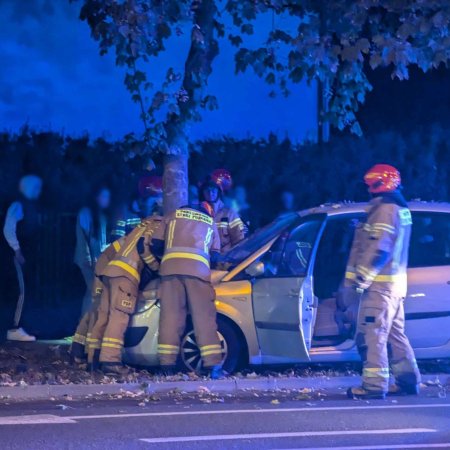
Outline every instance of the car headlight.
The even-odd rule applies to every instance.
[[[154,289],[149,289],[151,290],[144,291],[139,294],[136,310],[136,313],[142,313],[148,310],[155,305],[158,301],[158,290]]]

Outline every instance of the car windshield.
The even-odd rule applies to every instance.
[[[230,263],[234,266],[243,261],[254,253],[293,224],[299,217],[297,213],[289,213],[281,216],[271,223],[255,232],[255,233],[239,243],[228,252],[224,256],[225,261]]]

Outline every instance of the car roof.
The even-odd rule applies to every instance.
[[[368,202],[360,203],[342,202],[340,203],[333,203],[325,204],[298,212],[299,215],[303,217],[308,215],[317,214],[338,215],[348,213],[358,213],[365,212]],[[416,200],[407,203],[412,212],[413,211],[435,212],[450,213],[450,203],[442,202],[428,202]]]

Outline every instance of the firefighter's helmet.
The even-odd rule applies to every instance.
[[[386,164],[376,164],[364,175],[364,180],[368,187],[370,193],[375,193],[373,194],[392,192],[396,190],[400,187],[401,183],[401,179],[400,172],[394,167],[390,165]]]
[[[147,175],[149,176],[144,176],[139,179],[138,186],[138,191],[141,198],[147,198],[153,196],[158,196],[162,194],[163,188],[162,176]]]
[[[233,183],[231,175],[229,171],[225,169],[221,168],[222,169],[217,169],[212,172],[210,176],[211,180],[218,186],[223,193],[224,193],[231,189]]]

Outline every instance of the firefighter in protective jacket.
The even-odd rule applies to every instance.
[[[180,350],[180,341],[186,325],[187,312],[190,312],[198,345],[200,349],[204,367],[211,370],[211,378],[219,378],[223,376],[222,365],[222,350],[217,331],[215,300],[215,293],[211,283],[211,274],[210,265],[219,257],[220,243],[217,228],[211,215],[212,211],[207,203],[203,203],[199,210],[183,207],[168,215],[155,233],[152,240],[152,250],[155,255],[162,258],[160,267],[161,283],[160,288],[161,308],[158,349],[160,364],[164,373],[170,373],[174,370]]]
[[[214,213],[214,220],[218,229],[221,244],[220,249],[222,253],[227,251],[245,238],[245,225],[235,210],[231,208],[226,207],[222,198],[225,192],[232,188],[232,179],[230,173],[224,169],[217,169],[207,178],[200,188],[200,200],[208,202],[213,209]]]
[[[124,343],[124,336],[129,322],[129,318],[135,309],[142,272],[147,266],[153,273],[160,265],[150,251],[149,243],[153,234],[161,222],[161,217],[153,216],[142,221],[125,239],[122,246],[112,259],[100,273],[104,288],[101,297],[97,320],[92,330],[89,343],[88,361],[94,369],[100,363],[103,371],[107,373],[124,374],[127,370],[122,364],[122,351]]]
[[[124,238],[115,241],[104,250],[99,257],[95,266],[95,277],[92,289],[92,302],[91,306],[81,319],[74,334],[71,349],[71,356],[75,363],[81,363],[85,362],[85,357],[88,352],[92,329],[98,317],[98,309],[100,305],[101,296],[104,290],[104,286],[100,276],[99,276],[108,264],[115,256],[123,244]]]
[[[373,197],[368,207],[366,220],[356,231],[346,272],[345,286],[351,287],[361,294],[356,333],[356,343],[363,363],[362,386],[349,389],[348,396],[355,398],[384,398],[388,391],[392,394],[418,394],[420,376],[414,354],[404,330],[405,320],[403,303],[407,289],[407,275],[408,253],[412,221],[410,212],[400,190],[401,181],[400,174],[393,166],[378,164],[368,171],[364,179]],[[389,361],[396,383],[389,388],[390,368]]]

